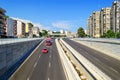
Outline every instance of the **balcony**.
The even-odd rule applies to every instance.
[[[0,18],[0,22],[4,22],[4,20]]]
[[[0,17],[4,17],[4,15],[2,14],[0,14]]]

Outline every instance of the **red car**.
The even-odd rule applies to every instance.
[[[42,53],[48,53],[48,50],[46,49],[42,49]]]

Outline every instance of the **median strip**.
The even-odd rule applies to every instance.
[[[84,57],[74,49],[64,41],[61,39],[62,43],[68,48],[66,49],[69,49],[71,53],[72,51],[72,53],[79,62],[82,63],[82,66],[83,64],[86,69],[87,70],[96,78],[93,80],[97,79],[98,80],[111,80],[111,78],[109,77],[104,73],[100,70],[94,65]],[[84,72],[84,74],[85,74],[85,73]],[[89,78],[88,77],[88,79],[89,79]]]

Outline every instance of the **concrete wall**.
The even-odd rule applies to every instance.
[[[43,41],[39,39],[40,40],[34,40],[22,42],[19,42],[7,44],[1,44],[0,47],[0,77],[2,75],[7,71],[15,64],[19,61],[22,60],[24,60],[20,58],[25,57],[26,54],[30,54],[27,52],[30,52],[32,48],[33,49],[39,42]]]

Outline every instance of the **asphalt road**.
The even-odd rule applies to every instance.
[[[120,80],[120,61],[116,59],[102,53],[92,49],[83,45],[73,41],[69,39],[62,39],[66,42],[81,54],[91,62],[97,67],[110,77],[112,80]]]
[[[40,51],[44,48],[46,48],[45,43],[42,44],[39,48],[40,52],[39,53],[39,57],[34,66],[33,70],[31,70],[31,72],[29,76],[28,80],[66,80],[65,74],[63,70],[63,69],[59,56],[55,43],[55,41],[52,42],[54,43],[50,46],[47,46],[47,49],[50,51],[46,54],[44,54]],[[38,51],[37,51],[33,54],[38,54]]]

